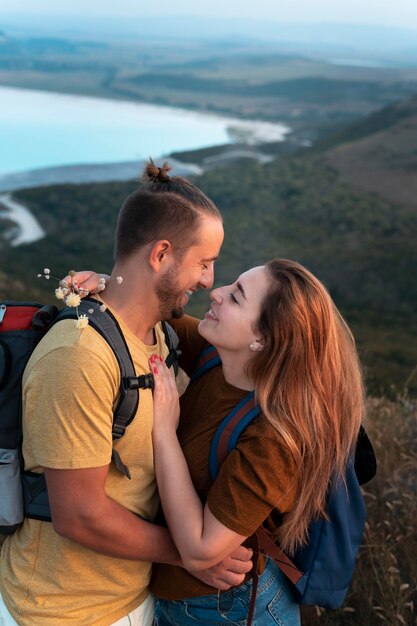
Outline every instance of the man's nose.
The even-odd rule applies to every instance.
[[[200,286],[205,289],[209,289],[213,286],[214,280],[214,264],[210,264],[208,268],[204,270],[203,274],[200,280]]]

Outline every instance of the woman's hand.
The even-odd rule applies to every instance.
[[[60,282],[69,285],[73,284],[82,298],[90,294],[95,294],[99,293],[105,289],[107,281],[109,280],[109,276],[105,274],[99,274],[93,271],[78,271],[72,276],[68,275]]]
[[[179,402],[179,396],[173,371],[167,367],[162,358],[155,354],[149,360],[150,367],[154,378],[154,384],[153,399],[154,403],[153,430],[154,443],[156,438],[163,433],[169,431],[174,434],[178,425],[180,411]]]

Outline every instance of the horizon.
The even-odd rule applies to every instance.
[[[354,59],[369,60],[376,59],[384,63],[415,64],[417,60],[417,24],[404,26],[353,22],[329,21],[331,16],[312,22],[266,20],[258,16],[250,20],[244,16],[234,19],[229,17],[193,15],[144,15],[128,16],[122,12],[115,16],[87,13],[83,15],[54,12],[44,13],[26,13],[20,14],[15,11],[5,12],[0,8],[0,31],[5,37],[30,38],[47,38],[53,40],[79,40],[100,43],[124,43],[130,45],[146,41],[163,42],[167,45],[196,43],[204,47],[210,42],[222,42],[227,45],[250,46],[253,52],[255,47],[286,54],[295,54],[313,58],[318,56],[324,59]]]
[[[289,6],[279,6],[272,0],[258,0],[256,8],[231,0],[225,5],[222,0],[212,0],[210,5],[201,6],[188,0],[177,0],[174,5],[166,0],[160,0],[157,13],[153,7],[139,6],[135,0],[123,0],[116,5],[110,0],[89,0],[87,7],[82,0],[62,0],[58,3],[54,3],[49,0],[38,0],[35,11],[32,0],[5,0],[0,8],[0,19],[4,20],[7,16],[34,17],[63,18],[71,16],[82,20],[100,17],[106,19],[152,18],[157,19],[175,17],[186,17],[227,21],[236,20],[242,21],[249,20],[258,23],[266,22],[280,24],[337,24],[351,26],[378,26],[417,31],[417,3],[412,0],[399,0],[393,5],[382,5],[378,0],[370,0],[365,4],[360,0],[352,0],[348,3],[335,3],[328,0],[316,0],[313,5],[309,0],[298,0]]]

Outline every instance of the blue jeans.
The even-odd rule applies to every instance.
[[[247,619],[253,582],[249,581],[242,585],[220,594],[220,598],[216,595],[211,595],[186,599],[179,601],[157,600],[155,626],[194,626],[198,623],[213,626],[221,626],[226,625],[243,626],[247,623]],[[267,565],[259,580],[253,622],[253,626],[300,626],[299,606],[294,599],[291,584],[272,559],[268,559]]]

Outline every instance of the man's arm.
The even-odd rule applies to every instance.
[[[104,489],[104,485],[108,472],[108,466],[88,469],[64,470],[44,468],[54,528],[58,534],[90,549],[113,557],[181,565],[181,560],[167,529],[145,521],[107,496]],[[220,563],[207,570],[191,573],[205,583],[221,590],[226,590],[241,583],[252,566],[251,551],[242,546]]]
[[[44,468],[54,529],[60,535],[93,550],[112,557],[139,560],[155,561],[178,565],[181,561],[167,529],[147,522],[107,496],[104,488],[109,466],[95,468],[68,470]]]

